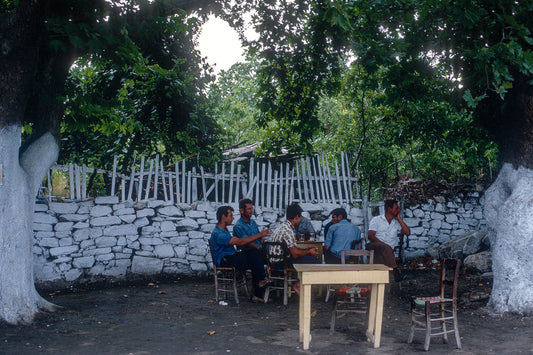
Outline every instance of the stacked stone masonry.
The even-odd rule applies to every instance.
[[[36,203],[34,219],[34,234],[35,276],[37,284],[66,284],[90,282],[105,280],[117,281],[140,275],[196,275],[211,272],[211,259],[207,242],[216,223],[216,204],[208,202],[201,202],[190,205],[183,204],[175,205],[163,201],[119,202],[118,197],[100,197],[82,202]],[[404,256],[408,259],[427,254],[427,250],[464,233],[482,228],[485,224],[482,209],[482,198],[475,192],[464,198],[449,202],[436,199],[428,203],[404,208],[404,219],[412,233],[404,242]],[[323,226],[330,220],[329,213],[338,205],[322,204],[302,204],[304,215],[310,218],[317,233],[317,239],[323,240]],[[284,218],[277,210],[257,209],[255,219],[260,227],[275,228]],[[347,210],[350,220],[364,231],[363,209],[344,206]],[[239,217],[238,206],[233,204],[236,221]]]

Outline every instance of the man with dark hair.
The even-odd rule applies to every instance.
[[[252,301],[258,303],[263,301],[263,288],[268,282],[265,278],[265,273],[261,255],[256,248],[249,248],[245,250],[236,250],[233,246],[243,246],[262,237],[260,234],[253,236],[241,238],[233,237],[226,228],[233,223],[233,208],[229,206],[220,206],[216,213],[218,222],[211,235],[210,241],[213,251],[213,261],[217,266],[226,267],[234,267],[240,270],[245,270],[250,269],[252,272],[252,283],[254,295]]]
[[[286,212],[286,220],[277,227],[272,233],[272,242],[284,242],[286,245],[290,253],[290,265],[300,263],[318,263],[318,255],[317,248],[312,246],[305,248],[299,248],[297,245],[295,229],[298,226],[302,219],[302,208],[297,204],[295,203],[288,206]],[[271,253],[277,255],[282,255],[281,247],[277,247]],[[299,295],[299,283],[294,285],[294,289]]]
[[[251,248],[260,249],[262,245],[261,242],[262,238],[267,236],[271,234],[271,229],[263,228],[260,233],[257,223],[251,218],[254,212],[253,201],[249,199],[241,199],[239,202],[239,208],[241,217],[239,219],[235,224],[233,228],[233,235],[236,237],[241,238],[260,235],[260,238],[253,241],[243,246],[238,247],[241,249]]]
[[[347,220],[347,214],[345,208],[337,208],[332,211],[332,224],[328,230],[325,240],[324,247],[324,252],[325,262],[329,264],[340,264],[341,262],[340,256],[342,250],[359,249],[361,246],[361,232],[359,228]]]
[[[394,253],[394,249],[398,244],[399,240],[398,235],[398,231],[406,235],[410,235],[410,230],[400,216],[400,209],[396,200],[389,199],[385,201],[385,214],[374,217],[370,222],[369,226],[368,237],[369,243],[366,244],[366,250],[374,250],[375,254],[374,259],[374,263],[382,263],[393,268],[393,274],[396,281],[400,281],[402,277],[397,266]]]

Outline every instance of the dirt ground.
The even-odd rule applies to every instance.
[[[437,288],[437,270],[414,270],[407,273],[407,278],[400,286],[393,284],[387,287],[383,322],[381,348],[375,349],[366,341],[364,316],[345,317],[337,320],[337,331],[330,337],[329,330],[331,303],[326,304],[323,297],[313,297],[312,338],[309,351],[302,350],[298,338],[298,297],[292,297],[285,308],[277,298],[272,304],[253,304],[242,296],[240,307],[229,299],[227,307],[215,303],[212,278],[196,279],[179,278],[163,281],[138,280],[135,284],[108,287],[40,292],[49,300],[64,308],[60,311],[44,315],[29,326],[13,326],[0,323],[0,353],[5,354],[221,354],[225,353],[244,354],[288,354],[292,353],[331,354],[412,354],[423,353],[423,333],[417,333],[413,344],[407,344],[409,324],[409,295],[428,295]],[[441,339],[433,337],[429,352],[436,354],[533,354],[533,318],[516,315],[494,316],[485,308],[486,300],[472,301],[490,289],[490,283],[475,276],[461,275],[459,321],[463,349],[458,351],[452,334],[449,344],[443,344]]]

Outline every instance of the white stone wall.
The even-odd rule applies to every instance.
[[[64,284],[105,280],[120,280],[136,275],[182,274],[186,275],[205,274],[211,270],[211,259],[207,242],[216,223],[216,204],[208,202],[174,205],[163,201],[119,202],[117,197],[100,197],[93,200],[79,202],[36,204],[34,220],[34,234],[35,276],[37,284],[53,283]],[[465,200],[446,203],[435,202],[404,208],[405,220],[413,232],[406,243],[405,255],[409,258],[425,254],[428,247],[436,246],[453,237],[479,228],[484,222],[478,196],[472,196]],[[318,234],[317,238],[323,240],[323,227],[329,220],[329,213],[338,205],[324,204],[302,204],[305,216],[311,218],[314,227]],[[274,228],[285,218],[273,210],[257,209],[255,219],[260,227]],[[344,206],[347,210],[350,220],[364,231],[363,209]],[[239,217],[238,205],[231,205],[235,210],[235,222]]]

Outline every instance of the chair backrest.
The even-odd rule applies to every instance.
[[[286,269],[290,253],[285,242],[277,242],[269,241],[264,243],[264,250],[266,257],[267,265],[271,267],[275,265],[279,266],[282,262]]]
[[[346,263],[346,258],[352,257],[358,257],[360,261],[362,257],[367,257],[368,259],[368,264],[373,264],[374,260],[374,250],[345,250],[341,251],[341,263],[344,264]]]
[[[440,276],[439,285],[439,296],[443,298],[451,298],[456,300],[457,296],[457,291],[459,274],[461,266],[461,259],[443,259],[441,262]]]

